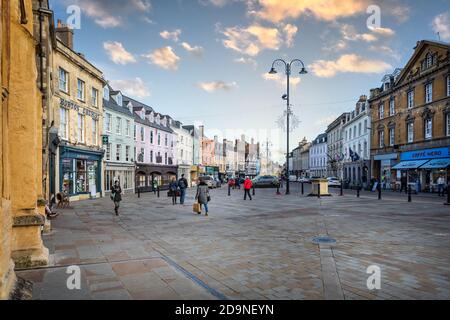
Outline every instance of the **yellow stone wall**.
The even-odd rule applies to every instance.
[[[14,267],[24,267],[34,265],[45,265],[48,261],[48,251],[43,245],[40,232],[44,219],[43,207],[38,205],[38,201],[42,196],[42,167],[41,156],[42,140],[41,124],[42,114],[41,95],[36,85],[35,41],[33,33],[33,17],[31,0],[1,0],[1,66],[2,108],[0,114],[1,125],[0,138],[1,143],[0,174],[0,194],[0,299],[7,299],[13,288],[15,282]]]
[[[86,148],[93,150],[102,150],[102,141],[101,136],[103,125],[103,90],[104,82],[102,72],[74,51],[67,47],[58,39],[56,48],[53,58],[53,85],[54,91],[49,118],[49,122],[54,121],[55,127],[60,128],[60,102],[62,98],[75,104],[82,108],[98,114],[96,139],[94,139],[92,127],[92,118],[88,115],[84,115],[85,128],[84,126],[85,137],[84,142],[78,141],[78,111],[67,107],[69,113],[68,128],[68,138],[63,140],[72,146]],[[59,69],[60,67],[69,73],[68,84],[68,93],[59,89]],[[77,98],[77,78],[85,82],[85,98],[83,102]],[[59,152],[56,161],[56,173],[55,180],[56,186],[55,190],[59,193],[60,187],[59,164]],[[97,106],[93,106],[91,102],[91,97],[92,87],[98,90]],[[88,195],[72,197],[71,200],[77,200],[84,196],[88,198]],[[99,167],[100,172],[103,172],[103,168]],[[98,191],[97,196],[102,196]],[[103,186],[102,180],[100,185]]]

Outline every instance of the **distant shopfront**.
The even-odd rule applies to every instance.
[[[77,200],[102,197],[102,187],[101,178],[103,151],[96,151],[83,149],[71,146],[60,146],[59,167],[59,191],[64,192]]]
[[[172,179],[178,179],[178,166],[151,165],[143,164],[138,164],[136,168],[136,192],[138,192],[138,187],[140,192],[149,192],[154,191],[154,185],[158,186],[162,190],[167,190]]]
[[[395,173],[393,169],[398,162],[399,154],[397,153],[390,153],[386,154],[375,155],[373,158],[373,169],[372,167],[373,176],[379,181],[381,181],[383,188],[388,189],[394,188],[395,184]]]
[[[450,161],[450,147],[442,147],[444,148],[425,149],[406,152],[401,153],[400,158],[400,162],[394,168],[397,172],[397,180],[400,180],[402,175],[407,175],[408,183],[413,186],[416,191],[425,191],[434,192],[437,188],[437,179],[442,175],[448,182]]]

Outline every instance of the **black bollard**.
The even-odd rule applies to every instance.
[[[357,190],[357,198],[360,198],[360,188],[358,185]]]
[[[381,185],[378,185],[377,189],[378,187],[378,200],[382,200]]]
[[[448,185],[447,188],[447,203],[444,203],[444,205],[450,205],[450,185]]]
[[[255,188],[253,185],[252,190],[253,188],[252,192],[252,195],[255,196]]]
[[[138,187],[138,198],[140,198],[140,192],[141,194],[140,190],[140,187]]]
[[[321,198],[321,193],[320,182],[318,185],[318,198]]]
[[[301,194],[304,195],[304,184],[302,181],[301,186]]]
[[[157,190],[157,196],[159,199],[160,195],[160,189],[158,185]]]
[[[340,196],[343,196],[343,182],[341,179],[340,190]]]
[[[231,196],[231,187],[232,186],[228,185],[228,196]]]
[[[409,184],[408,189],[408,202],[412,202],[411,191],[411,187]]]

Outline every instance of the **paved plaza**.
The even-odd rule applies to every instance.
[[[375,193],[363,192],[358,199],[354,192],[346,191],[343,197],[338,196],[338,190],[332,190],[333,196],[320,198],[308,197],[309,185],[301,196],[298,184],[293,184],[291,195],[276,195],[273,189],[257,189],[253,201],[243,201],[243,190],[233,190],[229,197],[225,187],[211,191],[210,215],[206,217],[192,212],[194,190],[189,191],[185,206],[173,206],[163,191],[160,198],[152,193],[124,196],[120,217],[113,216],[113,206],[109,198],[72,203],[71,208],[60,210],[60,215],[53,222],[53,231],[43,238],[50,251],[52,261],[48,267],[17,272],[19,276],[34,283],[33,299],[314,299],[450,299],[450,207],[443,205],[444,199],[435,195],[413,196],[413,202],[408,203],[406,195],[385,192],[381,201]],[[67,266],[76,265],[81,268],[81,290],[68,290],[67,285]],[[381,289],[370,291],[367,287],[367,268],[373,264],[381,268]],[[315,236],[329,236],[337,241],[333,244],[317,244],[312,241]]]

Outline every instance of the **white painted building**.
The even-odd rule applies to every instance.
[[[193,164],[193,156],[194,144],[193,137],[188,129],[183,128],[182,123],[178,121],[171,121],[171,127],[176,135],[177,142],[176,147],[176,156],[178,167],[178,176],[180,179],[183,173],[188,182],[188,185],[191,185],[191,167]]]
[[[310,177],[317,178],[323,178],[327,177],[327,135],[326,133],[321,134],[313,140],[310,150],[309,149],[310,155]]]
[[[358,185],[363,186],[367,186],[367,184],[370,179],[369,171],[370,165],[370,127],[371,123],[369,106],[367,96],[362,95],[359,99],[354,110],[347,114],[347,121],[343,127],[344,139],[343,143],[344,155],[344,165],[343,170],[344,179],[354,186]]]

